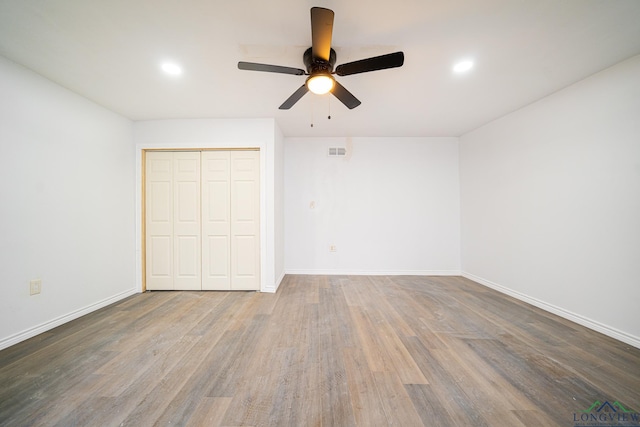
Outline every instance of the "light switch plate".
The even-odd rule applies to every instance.
[[[42,281],[39,279],[35,279],[37,280],[31,280],[30,283],[30,295],[34,295],[42,293],[41,292]]]

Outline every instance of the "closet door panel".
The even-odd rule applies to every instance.
[[[260,193],[259,176],[259,151],[232,151],[231,157],[231,290],[260,290],[260,256],[259,197]]]
[[[201,198],[200,183],[200,152],[175,152],[173,160],[174,165],[173,186],[175,191],[174,198],[174,228],[173,232],[174,240],[174,290],[201,290],[201,242],[200,238],[201,228],[201,209],[200,202]]]
[[[146,176],[145,194],[146,206],[146,287],[150,290],[173,290],[173,284],[173,154],[166,152],[147,152],[145,170]]]
[[[231,246],[230,233],[230,165],[231,153],[227,151],[210,151],[202,153],[202,252],[203,256],[202,275],[202,289],[211,290],[231,290],[230,255]]]

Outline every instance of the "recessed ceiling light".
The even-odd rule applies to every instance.
[[[469,60],[464,60],[454,65],[453,70],[454,72],[459,74],[467,72],[472,69],[474,64],[473,61]]]
[[[171,75],[179,75],[182,73],[182,69],[177,65],[173,63],[163,63],[161,67],[164,72]]]

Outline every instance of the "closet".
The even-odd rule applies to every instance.
[[[260,152],[255,150],[209,151],[146,151],[145,156],[145,274],[147,290],[260,290],[259,167]]]

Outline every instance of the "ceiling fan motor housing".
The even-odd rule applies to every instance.
[[[332,47],[330,50],[330,54],[329,61],[325,61],[321,59],[313,57],[312,52],[312,48],[308,48],[303,55],[303,61],[306,67],[308,75],[321,74],[332,74],[334,66],[336,62],[336,52]]]

